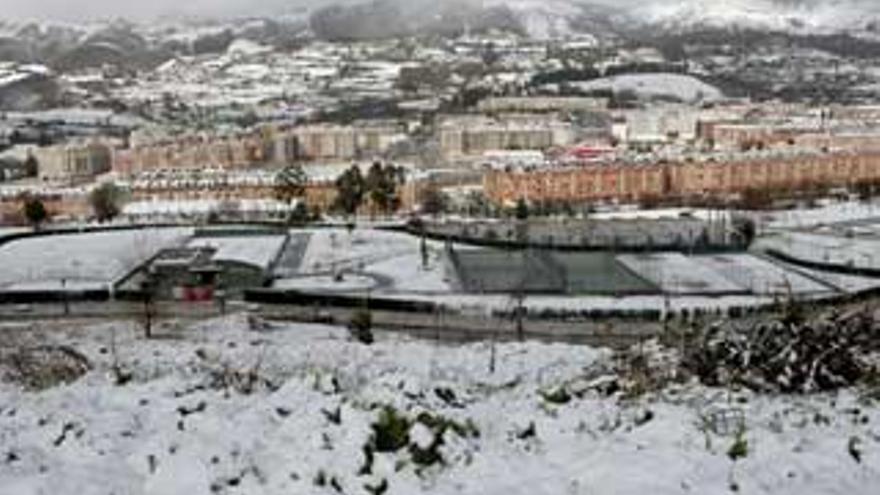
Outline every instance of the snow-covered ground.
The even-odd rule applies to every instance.
[[[302,273],[322,273],[332,269],[339,270],[364,268],[369,264],[395,258],[418,248],[416,239],[406,234],[371,230],[355,229],[350,232],[344,229],[318,229],[310,231],[311,235],[301,266]]]
[[[419,251],[410,252],[394,259],[378,262],[369,266],[370,271],[392,277],[394,281],[393,290],[400,292],[410,291],[415,292],[442,293],[451,291],[450,279],[441,255],[442,248],[440,243],[429,242],[429,253],[427,265],[423,265],[422,257]]]
[[[856,200],[848,201],[829,201],[821,202],[818,207],[775,211],[749,212],[742,211],[736,213],[750,216],[765,229],[776,230],[808,228],[845,222],[863,222],[880,221],[880,202],[876,201],[869,202]],[[610,211],[603,211],[591,214],[589,218],[606,220],[613,219],[656,219],[690,217],[715,221],[729,221],[730,212],[697,208],[672,208],[642,209],[636,205],[624,205]]]
[[[862,238],[852,238],[830,235],[795,232],[788,232],[780,234],[763,237],[757,240],[753,248],[761,250],[775,250],[799,260],[832,265],[860,268],[880,269],[880,239]]]
[[[350,342],[342,331],[319,326],[274,326],[272,331],[249,331],[244,318],[238,316],[175,330],[176,339],[141,341],[130,322],[79,328],[74,324],[44,329],[6,326],[4,345],[58,343],[75,346],[93,362],[95,368],[77,382],[38,392],[23,392],[11,384],[0,384],[0,493],[9,494],[74,493],[78,495],[117,493],[152,495],[376,493],[397,494],[618,494],[729,493],[799,495],[816,493],[869,494],[880,484],[880,409],[852,389],[836,394],[792,397],[756,395],[685,384],[635,397],[601,395],[591,387],[607,376],[600,371],[611,358],[608,352],[584,347],[530,343],[447,346],[383,337],[371,347]],[[366,453],[373,428],[387,406],[404,418],[399,451]],[[249,394],[218,378],[233,376],[234,371],[252,371],[272,385],[258,386]],[[412,453],[442,439],[440,463],[421,467]],[[546,394],[564,386],[582,393],[563,403],[548,400]],[[719,417],[743,417],[740,443]],[[111,379],[114,363],[134,376],[130,383],[116,386]],[[457,424],[438,436],[436,424],[445,419]],[[739,459],[729,454],[737,443]]]
[[[788,264],[780,261],[773,261],[778,265],[821,281],[845,293],[857,293],[862,292],[880,287],[880,279],[853,275],[843,274],[805,268]]]
[[[344,274],[341,278],[337,278],[331,275],[315,275],[303,277],[289,278],[278,279],[274,281],[272,287],[276,289],[289,289],[305,291],[324,292],[350,292],[372,290],[378,286],[379,282],[373,278],[364,275]]]
[[[729,280],[706,265],[697,262],[694,258],[678,253],[654,253],[650,254],[641,254],[621,255],[617,257],[618,261],[642,277],[652,282],[666,292],[675,293],[695,293],[704,294],[745,292],[744,288]]]
[[[631,91],[643,96],[661,96],[674,97],[684,102],[699,101],[712,101],[722,99],[723,95],[719,89],[703,82],[692,76],[669,73],[656,73],[654,74],[631,74],[602,78],[586,82],[577,82],[571,84],[584,91],[610,90],[617,93],[625,91]]]
[[[159,249],[180,243],[193,232],[190,228],[164,228],[154,229],[130,230],[42,236],[13,241],[0,247],[0,289],[56,289],[61,287],[61,279],[65,279],[69,287],[77,289],[94,288],[105,288],[157,252]]]
[[[209,237],[196,237],[188,243],[188,247],[211,247],[217,249],[212,259],[219,261],[231,261],[244,263],[264,269],[267,269],[278,256],[284,244],[286,237],[282,235],[263,235],[257,236],[246,235],[238,237],[231,236]]]
[[[650,219],[654,220],[663,219],[698,218],[705,220],[721,221],[729,219],[729,213],[724,211],[696,208],[683,207],[671,208],[643,209],[637,205],[620,206],[610,211],[602,211],[590,214],[590,219],[599,220],[627,220]]]
[[[787,210],[761,214],[760,216],[766,228],[779,229],[804,228],[849,221],[880,220],[880,204],[875,201],[870,202],[854,201],[827,203],[816,208],[807,209]]]
[[[300,268],[301,274],[312,278],[314,283],[309,285],[317,289],[322,281],[329,282],[326,288],[330,290],[339,290],[338,284],[325,275],[330,272],[349,271],[362,272],[379,277],[389,284],[381,288],[384,292],[447,292],[451,289],[441,260],[442,242],[427,241],[428,264],[424,267],[421,251],[421,241],[418,237],[407,234],[377,230],[359,229],[349,232],[344,229],[317,229],[312,231]],[[310,283],[302,280],[298,285]]]
[[[830,287],[791,270],[782,267],[768,260],[749,254],[723,254],[702,256],[693,258],[699,263],[707,267],[743,288],[755,294],[826,294],[830,292]]]
[[[510,304],[510,297],[455,293],[442,255],[443,243],[428,241],[429,260],[426,268],[422,264],[420,239],[406,234],[363,229],[358,229],[350,233],[343,229],[316,229],[309,231],[310,237],[298,275],[277,281],[274,287],[321,292],[361,292],[369,288],[372,294],[421,300],[424,294],[428,300],[443,302],[446,306],[484,312],[507,308]],[[761,305],[772,301],[774,295],[791,293],[807,296],[834,295],[836,291],[878,285],[869,280],[846,280],[842,287],[835,280],[822,283],[822,277],[807,276],[751,254],[738,254],[690,257],[676,253],[657,253],[648,255],[621,255],[616,258],[630,269],[673,295],[673,307],[724,309],[733,306]],[[588,310],[593,309],[664,309],[665,299],[661,296],[625,297],[600,297],[535,296],[528,298],[529,304],[536,309]],[[340,283],[329,274],[340,271],[362,274],[366,277],[355,277],[350,273]],[[720,298],[711,295],[742,293],[742,295]],[[469,249],[465,245],[456,249]]]

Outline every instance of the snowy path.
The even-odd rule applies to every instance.
[[[282,277],[289,277],[294,275],[300,270],[301,264],[310,240],[311,234],[292,231],[288,242],[274,270],[275,274]]]

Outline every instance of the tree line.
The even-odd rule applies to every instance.
[[[406,172],[404,168],[393,164],[384,164],[380,162],[374,162],[365,173],[357,165],[353,165],[344,171],[334,182],[336,194],[332,207],[335,212],[346,215],[354,215],[364,206],[379,213],[393,213],[401,207],[400,187],[406,181]],[[280,170],[276,176],[274,188],[276,199],[289,205],[295,200],[305,200],[307,195],[308,177],[300,164],[291,164]],[[299,201],[293,211],[292,216],[298,218],[306,208],[305,201]]]
[[[91,191],[89,195],[89,201],[93,214],[94,219],[101,223],[112,221],[121,213],[124,200],[124,192],[116,185],[108,182],[100,185]],[[28,224],[37,229],[49,218],[49,212],[43,199],[33,194],[26,194],[22,199],[21,214]]]

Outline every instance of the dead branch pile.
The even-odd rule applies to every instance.
[[[589,392],[595,392],[602,396],[617,396],[623,399],[631,399],[662,390],[672,383],[681,382],[684,377],[680,370],[678,355],[675,351],[663,347],[655,339],[622,351],[616,352],[612,359],[599,359],[586,368],[582,374],[562,384],[558,388],[546,391],[542,395],[550,402],[558,402],[567,401],[570,396],[580,397]]]
[[[277,385],[261,370],[264,356],[260,355],[254,364],[248,367],[236,366],[219,356],[210,355],[201,348],[195,352],[200,364],[207,376],[207,387],[218,390],[233,391],[240,394],[249,395],[260,391],[277,389]]]
[[[712,386],[740,385],[763,392],[802,393],[832,390],[855,385],[868,378],[875,377],[877,372],[876,355],[880,349],[880,326],[872,313],[866,310],[857,310],[842,314],[833,313],[808,321],[802,318],[786,316],[775,320],[758,322],[739,329],[732,323],[713,326],[698,335],[686,351],[681,365],[699,378],[702,383]]]
[[[210,369],[208,386],[214,389],[232,391],[245,395],[250,395],[262,390],[274,390],[278,388],[272,381],[261,373],[259,364],[247,369],[237,369],[225,363],[222,367]]]
[[[91,369],[91,364],[85,356],[73,348],[66,346],[48,346],[42,346],[12,349],[0,353],[0,374],[4,380],[19,384],[28,390],[43,390],[62,384],[74,382]]]

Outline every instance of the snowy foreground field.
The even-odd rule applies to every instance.
[[[494,373],[488,372],[492,351],[489,343],[455,347],[382,336],[372,347],[351,342],[344,331],[327,327],[268,325],[235,316],[186,328],[166,324],[164,339],[141,341],[132,323],[113,323],[81,328],[69,323],[46,329],[0,323],[4,346],[53,343],[69,345],[87,356],[94,368],[78,381],[39,392],[23,391],[11,383],[0,384],[0,494],[295,494],[328,493],[365,494],[664,494],[671,493],[874,494],[880,480],[880,410],[854,390],[828,395],[793,397],[765,396],[707,388],[694,384],[668,386],[663,391],[625,397],[608,389],[611,353],[583,347],[529,343],[497,345]],[[716,417],[744,418],[740,437]],[[574,394],[565,401],[553,392],[563,385]]]

